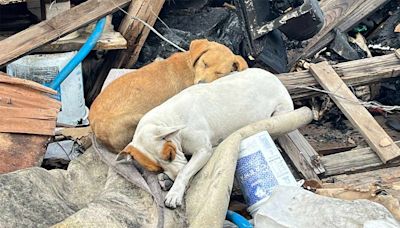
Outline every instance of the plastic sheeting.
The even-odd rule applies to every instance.
[[[360,227],[369,228],[377,227],[382,228],[391,228],[400,227],[400,225],[385,207],[379,204],[366,200],[357,200],[351,201],[332,198],[318,195],[298,187],[278,186],[274,190],[271,196],[259,210],[256,214],[254,220],[255,228],[274,227],[280,228],[293,227],[305,228],[312,227],[337,227],[356,228]]]

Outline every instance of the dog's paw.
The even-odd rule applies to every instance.
[[[183,188],[173,185],[173,186],[169,192],[167,194],[165,198],[165,206],[169,208],[175,209],[177,207],[181,206],[182,204],[184,193],[185,188]]]
[[[161,173],[156,177],[158,177],[158,181],[160,185],[162,190],[166,191],[170,190],[173,184],[173,182],[165,173]]]

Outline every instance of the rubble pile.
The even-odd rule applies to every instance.
[[[314,226],[337,227],[400,227],[400,91],[400,1],[392,0],[166,0],[69,0],[53,2],[30,0],[0,0],[0,203],[0,227],[98,227],[307,227]],[[235,75],[249,79],[258,71],[251,68],[259,68],[272,82],[253,93],[246,104],[241,103],[256,86],[240,91],[232,91],[233,86],[215,91],[211,85],[223,85]],[[176,107],[161,118],[154,114],[166,107]],[[265,105],[263,119],[252,111],[261,109]],[[216,107],[225,95],[232,99]],[[188,107],[180,108],[183,100],[190,100]],[[262,99],[260,94],[269,93],[268,100]],[[285,95],[290,102],[279,103]]]

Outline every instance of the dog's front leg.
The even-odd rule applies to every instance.
[[[182,205],[184,193],[188,184],[190,180],[207,162],[210,158],[212,154],[212,148],[202,149],[194,153],[192,157],[183,169],[179,173],[172,187],[167,194],[165,198],[165,205],[171,208],[175,208]]]

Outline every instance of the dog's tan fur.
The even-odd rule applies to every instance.
[[[162,150],[161,153],[161,159],[162,159],[166,161],[171,161],[175,159],[176,153],[176,148],[174,144],[170,141],[167,141],[164,145]]]
[[[130,154],[133,158],[134,159],[146,169],[153,172],[157,172],[158,173],[163,171],[162,167],[158,165],[158,163],[157,162],[152,160],[146,156],[134,147],[126,147],[124,150],[125,153]]]
[[[182,53],[177,53],[165,60],[154,62],[131,73],[129,73],[115,80],[96,98],[91,107],[89,117],[92,129],[97,139],[112,151],[117,153],[123,150],[131,141],[137,125],[142,116],[147,112],[153,108],[184,89],[194,84],[201,82],[210,82],[226,75],[233,71],[240,71],[247,68],[247,64],[243,58],[234,54],[226,46],[205,40],[196,40],[191,43],[189,51]]]

